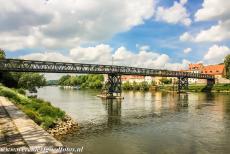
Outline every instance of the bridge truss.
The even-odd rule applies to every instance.
[[[93,74],[108,74],[108,94],[117,93],[121,93],[121,75],[133,75],[150,76],[173,77],[178,77],[178,91],[180,91],[184,88],[186,89],[188,85],[188,78],[207,79],[207,84],[214,84],[214,76],[205,74],[185,72],[179,71],[175,71],[156,69],[143,68],[123,66],[111,65],[90,64],[78,63],[55,62],[49,61],[22,60],[20,59],[2,59],[0,62],[0,71],[15,72],[32,72],[55,73],[70,73]]]

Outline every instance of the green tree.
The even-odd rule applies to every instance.
[[[161,83],[166,84],[171,84],[172,83],[172,79],[167,79],[166,77],[162,77],[164,78],[160,79]]]
[[[0,50],[0,59],[5,59],[5,51],[1,49]],[[4,82],[3,77],[4,73],[2,72],[0,72],[0,82],[3,83]]]
[[[226,56],[224,61],[225,69],[225,77],[228,79],[230,79],[230,54]]]
[[[46,85],[46,80],[44,76],[45,75],[42,75],[38,73],[23,73],[19,79],[18,83],[19,87],[29,90],[31,92],[37,92],[37,89],[35,88],[39,88]]]
[[[82,88],[87,88],[98,89],[102,88],[104,79],[103,75],[85,75],[75,76],[65,75],[60,78],[58,83],[60,84],[58,85],[67,86],[80,86]]]
[[[62,76],[58,81],[59,86],[60,85],[64,85],[64,82],[70,78],[72,76],[68,75],[66,75]]]
[[[122,84],[122,88],[125,90],[131,90],[132,88],[132,86],[128,80],[127,82],[126,82]]]
[[[0,59],[5,59],[5,51],[1,49],[0,50]]]
[[[146,91],[149,90],[149,86],[147,82],[145,81],[144,81],[140,83],[140,90]]]
[[[140,90],[140,84],[138,84],[138,83],[134,81],[132,84],[133,90]]]

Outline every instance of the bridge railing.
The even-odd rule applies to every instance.
[[[76,73],[97,74],[111,74],[111,73],[123,75],[135,75],[152,76],[173,77],[185,77],[189,78],[210,79],[214,79],[214,76],[206,74],[195,73],[178,71],[163,70],[157,69],[142,68],[112,65],[89,64],[77,63],[56,62],[46,61],[24,60],[18,59],[4,59],[0,60],[0,71],[24,72],[35,72],[56,73]]]

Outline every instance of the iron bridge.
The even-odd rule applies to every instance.
[[[178,89],[179,93],[184,87],[186,89],[188,86],[188,78],[207,79],[207,84],[214,84],[215,80],[214,76],[205,74],[176,71],[158,69],[154,69],[134,67],[123,66],[113,65],[89,64],[79,63],[57,62],[49,61],[45,61],[14,59],[2,59],[0,62],[0,71],[13,72],[32,72],[55,73],[70,73],[93,74],[108,74],[107,90],[108,94],[113,95],[113,93],[121,94],[121,75],[132,75],[149,76],[172,77],[178,77]]]

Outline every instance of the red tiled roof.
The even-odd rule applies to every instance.
[[[224,71],[224,66],[225,68],[224,64],[220,64],[222,65],[214,65],[204,66],[204,67],[201,72],[201,73],[215,75],[223,75]]]
[[[189,64],[189,70],[192,70],[196,69],[200,70],[205,66],[201,63],[197,63],[199,64]]]

